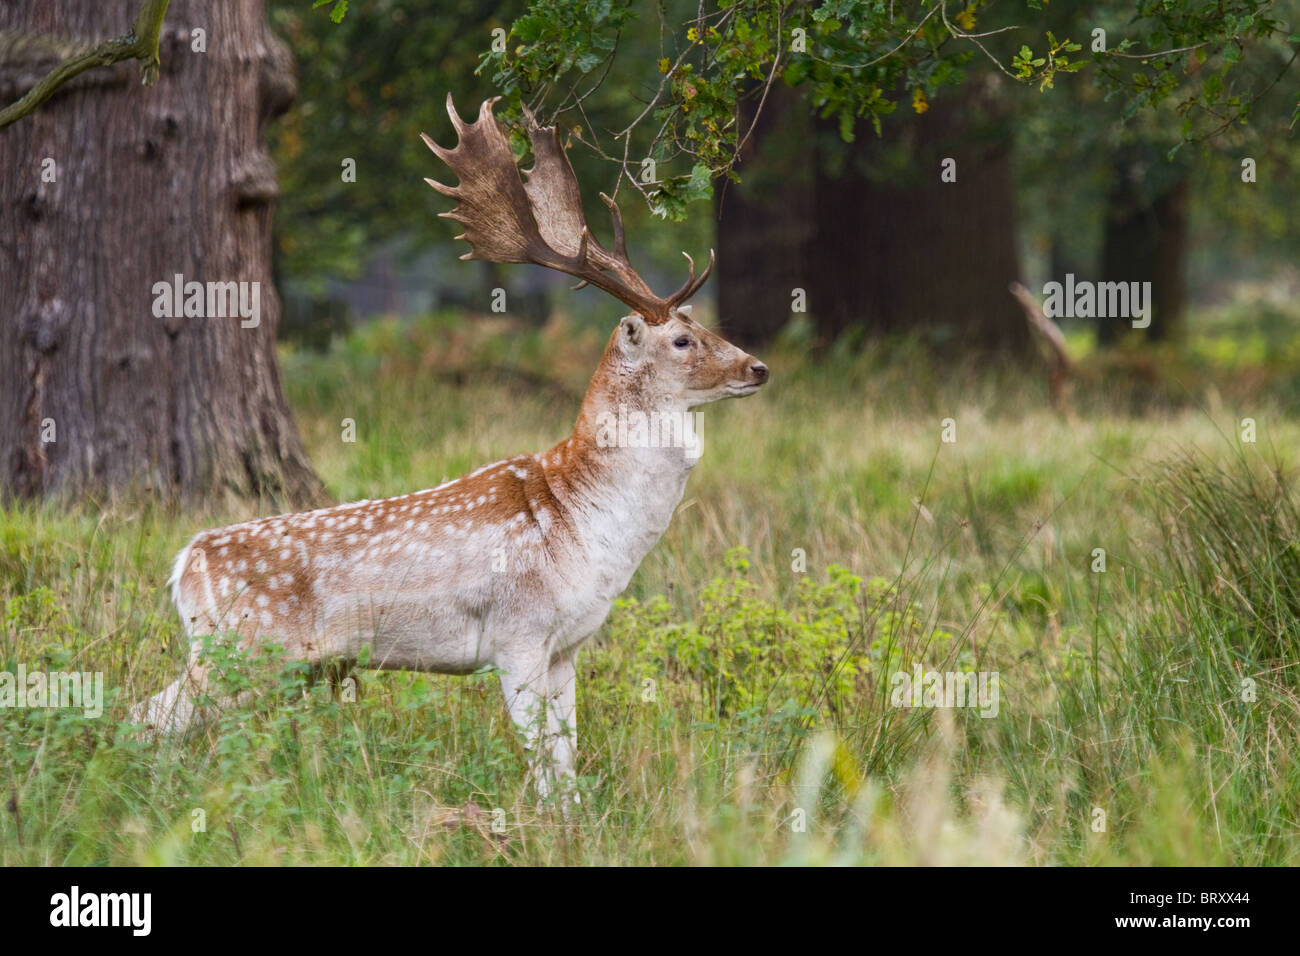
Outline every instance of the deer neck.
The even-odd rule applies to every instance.
[[[571,437],[546,456],[562,451],[563,469],[563,496],[578,528],[586,528],[594,538],[608,538],[625,551],[634,568],[663,533],[683,495],[687,479],[702,450],[693,418],[684,402],[655,392],[653,369],[627,370],[607,350],[586,394]]]

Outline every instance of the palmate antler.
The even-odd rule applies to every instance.
[[[602,289],[636,311],[651,325],[666,322],[672,310],[692,297],[706,281],[715,263],[712,251],[706,270],[696,278],[693,261],[688,254],[689,275],[683,286],[667,298],[657,297],[632,267],[627,256],[623,224],[617,203],[602,193],[602,198],[611,211],[614,233],[614,252],[607,251],[592,235],[586,223],[576,178],[554,127],[539,127],[530,113],[525,115],[535,163],[522,180],[504,129],[492,113],[498,97],[483,101],[477,121],[467,125],[458,115],[449,93],[446,108],[460,140],[454,149],[444,149],[422,133],[423,142],[458,176],[459,184],[453,187],[426,178],[432,188],[459,201],[455,209],[439,215],[463,223],[471,251],[461,258],[506,263],[532,263],[573,275],[586,283]]]

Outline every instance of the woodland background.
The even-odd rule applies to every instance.
[[[158,36],[159,78],[145,88],[132,61],[86,71],[0,133],[0,666],[104,672],[110,699],[98,720],[74,710],[0,709],[0,863],[17,863],[1291,863],[1300,859],[1300,521],[1296,493],[1300,343],[1296,211],[1299,11],[1295,2],[863,2],[694,4],[256,1],[172,0]],[[634,262],[658,290],[681,283],[683,250],[719,259],[695,313],[762,357],[774,375],[760,396],[704,410],[705,454],[673,523],[580,663],[581,813],[566,821],[532,798],[494,676],[368,675],[358,700],[310,689],[294,664],[230,669],[281,703],[223,715],[203,737],[163,748],[126,739],[128,704],[174,678],[185,652],[164,584],[174,553],[201,527],[315,503],[405,494],[512,453],[546,447],[566,433],[619,307],[530,267],[462,262],[444,200],[421,182],[443,172],[418,135],[452,143],[446,92],[465,115],[495,94],[508,121],[526,104],[561,127],[597,234],[609,235],[598,191],[619,192]],[[127,28],[146,2],[57,0],[0,7],[0,104],[18,100],[54,65]],[[1020,281],[1034,297],[1067,274],[1095,281],[1151,281],[1152,325],[1061,319],[1061,345],[1050,347],[1008,287]],[[262,282],[263,322],[154,319],[152,284],[173,277]],[[1000,714],[892,707],[888,676],[913,668],[999,672]]]

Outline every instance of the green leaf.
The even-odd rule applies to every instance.
[[[855,141],[854,128],[854,117],[848,110],[842,110],[839,116],[839,130],[842,140],[847,143],[851,143]],[[877,116],[873,112],[872,117],[878,131],[879,129],[879,121]]]
[[[597,52],[591,51],[586,51],[578,55],[575,61],[575,65],[579,71],[585,74],[594,69],[602,63],[604,59],[603,55]]]
[[[342,22],[347,12],[349,0],[313,0],[312,9],[316,9],[334,3],[330,13],[330,18],[336,24]]]
[[[547,25],[547,21],[539,16],[526,15],[515,20],[511,31],[525,43],[531,43],[537,41],[542,35]]]
[[[712,197],[711,172],[709,168],[703,164],[697,163],[693,168],[689,179],[683,192],[683,197],[687,202],[702,199],[708,199]]]

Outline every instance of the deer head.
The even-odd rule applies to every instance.
[[[613,222],[614,248],[612,252],[595,239],[586,222],[576,178],[554,127],[540,127],[526,111],[527,130],[535,162],[522,180],[505,131],[492,112],[498,97],[483,101],[477,121],[466,124],[457,113],[449,93],[446,107],[459,139],[455,149],[444,149],[424,134],[424,142],[460,179],[456,187],[425,179],[433,189],[458,201],[456,208],[439,215],[461,223],[471,250],[461,258],[506,263],[534,263],[581,279],[574,289],[595,285],[632,309],[612,335],[588,396],[588,404],[633,400],[642,408],[693,407],[720,399],[750,395],[766,382],[769,371],[764,364],[691,319],[687,301],[701,288],[715,266],[712,250],[705,270],[697,278],[693,261],[687,253],[688,277],[678,290],[665,298],[655,295],[629,262],[618,203],[602,193]]]

